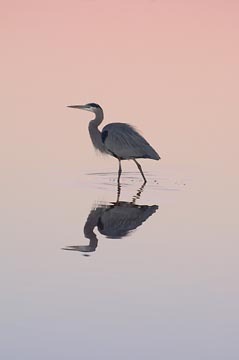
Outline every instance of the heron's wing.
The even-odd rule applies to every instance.
[[[149,158],[157,160],[160,158],[156,151],[152,148],[148,142],[130,125],[123,123],[113,123],[105,126],[102,131],[102,140],[104,144],[106,149],[113,155],[118,158],[122,159],[143,158]]]

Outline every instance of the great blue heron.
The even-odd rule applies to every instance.
[[[93,103],[89,103],[85,105],[70,105],[69,108],[81,109],[93,112],[95,114],[95,118],[89,122],[89,133],[94,147],[101,152],[111,155],[118,159],[119,163],[118,178],[118,184],[119,182],[122,171],[121,164],[121,160],[133,160],[137,166],[145,182],[147,181],[144,174],[141,166],[136,159],[141,158],[159,160],[160,158],[158,154],[142,136],[137,132],[135,128],[128,124],[119,122],[106,125],[101,131],[97,128],[102,122],[104,117],[103,110],[98,104]]]

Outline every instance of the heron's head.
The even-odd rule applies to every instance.
[[[90,111],[95,113],[99,111],[100,109],[102,112],[102,109],[98,104],[94,103],[89,103],[85,105],[72,105],[68,106],[68,107],[72,108],[85,110]]]

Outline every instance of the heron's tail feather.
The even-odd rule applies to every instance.
[[[142,157],[152,159],[154,160],[158,160],[161,159],[157,152],[149,145],[147,148],[147,152],[146,152],[145,156]]]

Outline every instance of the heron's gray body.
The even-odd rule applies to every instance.
[[[142,136],[137,132],[135,128],[128,124],[124,123],[112,123],[107,125],[103,128],[101,137],[105,147],[106,151],[113,155],[115,157],[121,160],[127,160],[139,158],[147,158],[157,160],[159,160],[159,156],[156,152]]]
[[[132,126],[128,124],[119,122],[107,124],[101,131],[97,128],[102,122],[104,118],[103,110],[98,104],[92,103],[84,105],[73,105],[69,107],[87,110],[94,112],[95,118],[89,122],[89,133],[93,144],[96,149],[103,153],[111,155],[119,160],[118,183],[122,172],[121,167],[121,160],[133,160],[136,164],[145,182],[147,182],[140,165],[135,159],[142,158],[157,160],[161,159],[158,154],[137,130]]]

